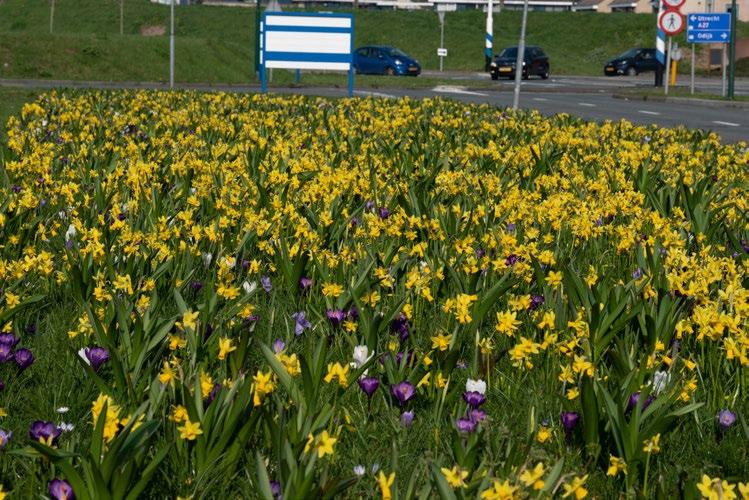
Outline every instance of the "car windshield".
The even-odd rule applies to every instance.
[[[639,49],[631,49],[627,51],[618,56],[618,58],[632,58],[639,54]]]
[[[392,57],[401,57],[408,58],[409,56],[398,48],[392,48],[387,50],[387,53]]]
[[[516,58],[518,53],[518,48],[516,47],[510,47],[512,48],[507,48],[502,51],[499,56],[499,57],[506,58]]]

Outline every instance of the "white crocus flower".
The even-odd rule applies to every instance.
[[[655,371],[653,378],[653,391],[655,395],[657,395],[664,391],[669,383],[671,378],[671,374],[666,371]]]
[[[468,379],[466,383],[466,391],[471,392],[478,392],[482,394],[486,394],[486,382],[480,379],[476,380]]]
[[[257,287],[257,283],[254,281],[251,282],[245,281],[242,284],[242,288],[243,288],[246,294],[250,294],[254,291],[255,291]]]
[[[207,252],[203,252],[202,254],[202,258],[203,262],[206,267],[210,266],[212,259],[213,258],[212,253]]]
[[[70,224],[66,232],[65,237],[66,241],[69,241],[73,239],[77,235],[77,231],[74,225],[75,224]]]
[[[354,348],[353,358],[354,362],[352,365],[357,369],[361,368],[371,357],[369,354],[368,347],[365,345],[359,345]]]

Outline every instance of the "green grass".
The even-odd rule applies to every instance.
[[[168,36],[141,37],[141,29],[148,26],[168,26],[169,8],[143,0],[125,0],[124,36],[119,35],[119,2],[115,0],[56,0],[54,35],[49,35],[49,3],[37,0],[4,0],[0,5],[0,78],[32,78],[164,81],[168,79]],[[176,29],[177,35],[176,79],[183,82],[245,83],[254,79],[254,9],[201,6],[177,7]],[[574,13],[570,12],[530,12],[528,23],[527,43],[541,46],[549,53],[553,74],[599,74],[606,59],[632,46],[653,46],[655,15]],[[398,46],[417,57],[426,69],[438,69],[439,22],[435,12],[362,11],[356,13],[356,44],[388,44]],[[483,35],[485,15],[477,10],[446,13],[445,44],[451,55],[444,60],[447,70],[480,71],[483,66]],[[517,43],[521,13],[505,11],[495,15],[495,50]],[[740,33],[749,34],[749,24],[740,22]],[[683,43],[683,36],[675,39]]]
[[[30,101],[34,100],[39,91],[14,88],[0,88],[0,144],[4,143],[7,137],[5,125],[8,119],[12,115],[18,115],[23,104]]]
[[[679,86],[670,86],[668,96],[664,95],[664,88],[657,89],[653,88],[645,89],[640,88],[634,89],[625,89],[618,92],[619,95],[625,96],[640,97],[646,99],[659,100],[670,97],[705,99],[719,101],[725,101],[730,102],[730,100],[718,95],[712,93],[696,91],[692,94],[688,85],[683,85]],[[740,95],[735,97],[733,101],[744,102],[749,102],[749,96]]]

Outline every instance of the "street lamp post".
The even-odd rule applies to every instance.
[[[170,7],[170,89],[174,89],[174,75],[175,55],[174,32],[174,8],[175,0],[171,0]]]
[[[528,7],[528,0],[524,0],[523,11],[519,44],[517,54],[515,72],[515,84],[513,100],[513,110],[517,110],[519,105],[520,89],[523,68],[525,45],[525,38]]]

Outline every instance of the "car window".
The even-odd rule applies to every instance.
[[[547,57],[546,56],[546,54],[539,48],[537,48],[536,51],[536,57],[541,58]]]
[[[388,51],[390,56],[393,57],[404,57],[408,58],[409,56],[405,53],[399,49],[395,48],[393,48]]]
[[[650,52],[646,51],[641,54],[642,59],[652,59],[654,56],[655,55]]]
[[[631,58],[635,57],[638,53],[638,49],[631,49],[627,51],[618,56],[620,58]]]
[[[368,53],[368,48],[361,48],[356,51],[357,55],[363,57],[367,57]]]
[[[517,47],[510,47],[512,48],[507,48],[503,50],[500,54],[500,57],[505,58],[516,58],[517,56]]]
[[[379,50],[375,48],[370,48],[369,51],[369,57],[372,58],[378,58],[379,54]]]

